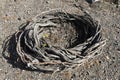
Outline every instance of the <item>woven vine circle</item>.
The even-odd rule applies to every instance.
[[[36,17],[33,21],[27,22],[23,24],[20,26],[18,31],[16,32],[6,40],[3,46],[3,55],[8,61],[8,62],[18,66],[21,68],[25,67],[33,70],[53,71],[58,69],[61,70],[66,68],[67,67],[71,67],[75,65],[81,64],[86,60],[90,58],[92,58],[97,55],[100,54],[101,50],[105,43],[106,42],[102,39],[101,30],[101,26],[93,19],[92,19],[90,15],[86,14],[82,16],[81,16],[77,14],[72,14],[62,11],[56,11],[48,12],[50,11],[46,12],[45,12],[37,16]],[[7,50],[7,54],[6,52]]]

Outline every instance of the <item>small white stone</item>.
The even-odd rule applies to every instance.
[[[105,56],[107,57],[105,58],[109,60],[110,59],[109,56]]]
[[[34,64],[31,63],[28,63],[27,66],[30,67]]]

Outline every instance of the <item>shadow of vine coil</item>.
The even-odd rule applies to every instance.
[[[27,22],[23,24],[19,27],[19,30],[5,40],[5,44],[3,44],[3,55],[8,61],[10,63],[18,67],[23,68],[23,67],[27,69],[47,71],[54,71],[58,69],[61,70],[65,69],[67,67],[71,67],[71,68],[75,65],[82,64],[84,61],[90,59],[88,58],[92,58],[97,55],[100,54],[102,48],[105,44],[105,40],[102,39],[101,30],[100,24],[99,26],[97,22],[98,21],[93,20],[90,15],[86,14],[82,16],[76,14],[72,14],[62,11],[47,11],[49,12],[45,12],[37,16],[36,17],[33,21]],[[6,52],[7,50],[7,54]]]

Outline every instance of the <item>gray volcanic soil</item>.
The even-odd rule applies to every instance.
[[[61,72],[57,72],[52,74],[49,73],[35,72],[23,70],[18,69],[20,68],[13,68],[10,63],[9,65],[6,61],[2,56],[0,53],[0,80],[120,80],[120,7],[116,8],[117,7],[113,4],[109,4],[108,2],[99,2],[92,5],[92,7],[88,7],[90,6],[85,2],[85,0],[41,0],[0,0],[0,52],[2,53],[2,45],[5,38],[13,33],[18,29],[19,25],[29,20],[35,16],[43,11],[45,11],[56,8],[62,8],[67,10],[67,9],[71,10],[71,8],[78,8],[78,12],[79,11],[79,7],[77,6],[81,5],[87,13],[88,13],[101,24],[103,33],[103,37],[108,40],[107,41],[106,46],[105,46],[102,54],[94,58],[87,61],[82,65],[74,69],[69,69]]]

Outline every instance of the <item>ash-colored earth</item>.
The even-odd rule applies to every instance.
[[[90,5],[84,0],[0,0],[0,54],[0,80],[120,80],[120,7],[119,5],[117,9],[115,4],[111,4],[108,2],[97,2],[91,5]],[[18,68],[14,68],[11,64],[8,64],[6,60],[2,57],[2,44],[5,42],[3,42],[7,36],[11,35],[17,30],[20,25],[21,24],[32,19],[35,16],[44,11],[47,11],[53,9],[60,9],[67,10],[73,13],[76,12],[76,13],[79,12],[79,6],[82,6],[86,12],[90,14],[94,19],[98,21],[102,28],[103,37],[107,40],[106,44],[104,47],[104,49],[101,55],[97,56],[96,57],[85,62],[84,64],[73,69],[68,69],[60,72],[50,73],[46,73],[31,71],[22,70]]]

